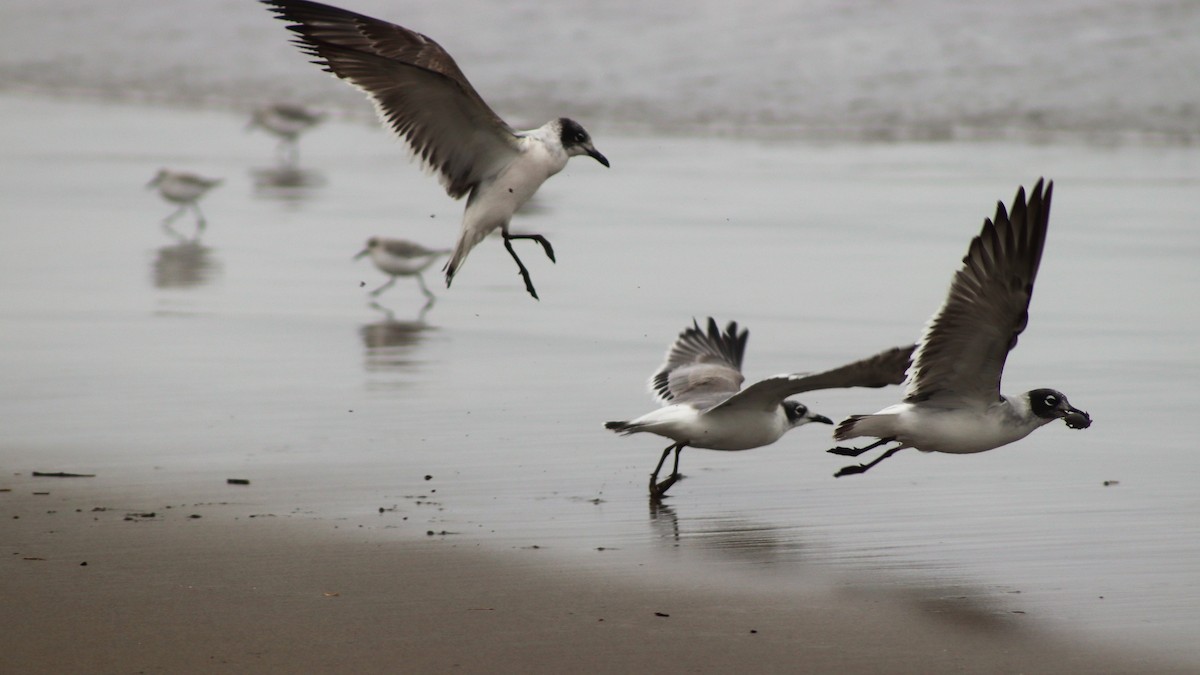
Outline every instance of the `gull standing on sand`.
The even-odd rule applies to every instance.
[[[1010,398],[1000,393],[1001,377],[1007,355],[1027,325],[1029,304],[1047,233],[1053,186],[1039,180],[1026,200],[1024,188],[1018,190],[1010,213],[999,202],[994,219],[985,220],[981,233],[973,239],[942,306],[927,325],[916,350],[903,401],[870,415],[854,415],[841,422],[835,430],[835,440],[872,436],[880,440],[863,448],[835,447],[828,452],[851,457],[892,442],[899,443],[869,463],[844,467],[834,475],[842,476],[862,473],[904,448],[914,447],[921,451],[961,454],[981,452],[1017,441],[1043,425],[1060,418],[1072,429],[1087,428],[1092,423],[1088,413],[1072,407],[1062,392],[1041,387]]]
[[[633,420],[606,422],[605,427],[623,435],[647,431],[676,441],[665,449],[649,481],[650,496],[658,500],[679,478],[679,455],[684,446],[727,451],[746,450],[772,444],[791,429],[812,422],[833,424],[829,418],[810,412],[805,405],[786,397],[813,390],[858,387],[878,387],[902,383],[914,346],[892,348],[871,357],[820,373],[776,375],[739,390],[744,380],[741,369],[748,331],[739,331],[736,322],[729,322],[723,334],[710,316],[706,334],[696,322],[681,333],[668,350],[665,361],[649,381],[650,392],[665,406]],[[671,477],[656,483],[660,469],[673,449],[676,455]]]
[[[539,243],[552,262],[556,258],[548,240],[540,234],[511,234],[508,227],[512,216],[548,178],[562,170],[571,156],[588,155],[607,167],[610,162],[595,148],[587,131],[571,118],[557,118],[534,130],[516,131],[495,113],[474,89],[451,56],[431,38],[403,27],[327,5],[301,0],[263,0],[297,37],[292,41],[326,70],[360,88],[372,99],[382,123],[401,137],[428,170],[440,173],[441,183],[452,198],[468,197],[460,237],[445,270],[448,287],[473,247],[498,227],[531,297],[538,298],[528,272],[512,246],[512,239],[531,239]]]
[[[289,167],[298,164],[299,155],[298,140],[300,135],[321,123],[327,117],[324,112],[313,110],[301,105],[288,103],[276,103],[261,107],[253,111],[247,130],[261,128],[278,137],[280,141],[277,152],[281,162]]]
[[[365,248],[354,256],[356,260],[368,255],[377,269],[391,277],[388,282],[370,292],[370,296],[377,296],[393,285],[399,276],[415,276],[422,291],[431,304],[435,298],[423,281],[422,272],[438,258],[451,252],[447,249],[430,249],[409,240],[373,237],[368,240]]]
[[[162,226],[172,235],[181,237],[169,224],[186,210],[191,208],[197,220],[195,238],[205,229],[206,221],[196,202],[207,192],[221,183],[223,179],[209,179],[194,174],[169,170],[164,168],[159,170],[155,177],[147,184],[147,188],[157,188],[158,192],[166,200],[180,206],[162,221]]]

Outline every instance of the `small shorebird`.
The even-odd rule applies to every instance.
[[[954,276],[947,299],[927,325],[916,350],[903,401],[870,415],[852,415],[835,428],[835,440],[872,436],[880,440],[863,448],[835,447],[828,452],[849,457],[894,442],[898,443],[870,463],[843,467],[836,477],[862,473],[904,448],[914,447],[921,451],[961,454],[981,452],[1017,441],[1043,425],[1061,417],[1069,428],[1084,429],[1092,423],[1089,414],[1072,406],[1062,392],[1042,387],[1009,398],[999,391],[1005,359],[1028,323],[1028,308],[1047,233],[1053,185],[1039,180],[1027,199],[1023,188],[1018,190],[1010,214],[1000,202],[993,219],[985,220],[981,233],[972,240],[962,266]]]
[[[438,258],[451,252],[445,249],[430,249],[408,240],[373,237],[368,240],[365,248],[354,256],[356,260],[368,255],[373,264],[381,271],[391,277],[386,283],[369,293],[373,296],[377,296],[393,285],[399,276],[415,276],[424,295],[432,303],[435,297],[423,281],[422,272]]]
[[[166,200],[180,206],[162,221],[162,227],[175,236],[181,236],[169,225],[187,209],[192,209],[196,218],[196,237],[204,230],[206,222],[197,202],[207,192],[221,183],[223,179],[213,179],[205,178],[189,173],[160,169],[154,178],[147,184],[146,188],[157,188],[158,192]]]
[[[548,239],[538,234],[510,234],[509,225],[514,213],[534,194],[545,180],[562,170],[571,156],[588,155],[607,167],[610,162],[595,148],[587,131],[571,118],[557,118],[534,130],[516,131],[495,113],[474,89],[448,52],[429,37],[403,27],[327,5],[301,0],[263,0],[296,36],[293,42],[327,71],[358,87],[371,98],[382,123],[403,139],[427,170],[440,173],[441,183],[452,198],[468,197],[459,240],[444,270],[448,287],[472,248],[498,227],[531,297],[538,298],[528,272],[510,243],[514,239],[530,239],[539,243],[552,262],[556,259]]]
[[[300,135],[322,122],[326,116],[325,112],[316,111],[300,105],[288,103],[276,103],[261,107],[253,111],[247,130],[261,128],[278,137],[280,141],[277,152],[281,163],[290,166],[297,164],[299,157],[298,140]]]
[[[739,332],[737,322],[729,322],[723,334],[710,316],[705,333],[696,322],[681,333],[668,350],[665,361],[649,381],[650,392],[665,406],[633,420],[606,422],[605,427],[623,435],[647,431],[675,441],[665,449],[649,481],[650,496],[658,500],[679,478],[679,453],[685,447],[732,451],[746,450],[772,444],[791,429],[811,422],[833,424],[829,418],[810,412],[805,405],[786,398],[804,392],[830,388],[877,387],[902,383],[914,346],[893,348],[862,360],[820,373],[777,375],[755,383],[743,390],[742,360],[748,336],[746,329]],[[657,483],[658,474],[672,450],[676,453],[671,477]]]

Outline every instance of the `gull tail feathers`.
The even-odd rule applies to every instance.
[[[454,277],[461,268],[470,252],[486,235],[486,231],[474,228],[469,228],[463,230],[450,258],[443,268],[445,275],[447,288],[451,285]]]
[[[895,435],[895,414],[866,414],[864,415],[852,415],[841,421],[833,432],[834,439],[840,441],[864,436],[868,437],[885,438]]]
[[[852,415],[839,423],[834,432],[834,436],[835,440],[845,440],[860,436],[860,434],[855,432],[855,428],[861,420],[865,419],[866,415]]]
[[[605,423],[605,428],[613,431],[622,435],[628,435],[640,431],[642,425],[635,424],[628,421],[610,421]]]

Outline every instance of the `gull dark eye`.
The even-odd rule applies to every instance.
[[[1053,406],[1057,405],[1057,397],[1053,395],[1047,395],[1044,400],[1045,405],[1049,406]]]

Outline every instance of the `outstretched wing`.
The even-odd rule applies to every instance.
[[[430,38],[407,28],[327,5],[303,0],[262,0],[298,36],[292,41],[326,70],[362,89],[372,99],[381,121],[403,139],[428,170],[439,172],[442,184],[453,198],[467,194],[482,178],[493,174],[519,154],[516,133],[481,98],[451,57],[440,45]]]
[[[919,402],[939,398],[958,405],[988,405],[1000,397],[1000,380],[1007,356],[1027,324],[1029,304],[1047,233],[1053,185],[1039,180],[1026,200],[1024,188],[1018,190],[1009,214],[1001,202],[993,219],[985,220],[981,233],[973,239],[961,267],[955,275],[945,302],[926,327],[915,355],[912,374],[905,392],[905,402]]]
[[[694,321],[693,326],[681,332],[668,351],[664,362],[649,382],[650,392],[662,403],[680,403],[737,392],[744,379],[740,369],[748,336],[748,330],[739,331],[736,321],[729,322],[723,334],[710,316],[707,324],[707,333]]]
[[[774,376],[757,382],[715,406],[713,410],[726,407],[742,406],[771,411],[778,407],[786,397],[805,392],[826,389],[864,387],[876,388],[902,383],[911,364],[911,357],[917,345],[890,348],[873,356],[829,370],[808,374],[799,373]]]

